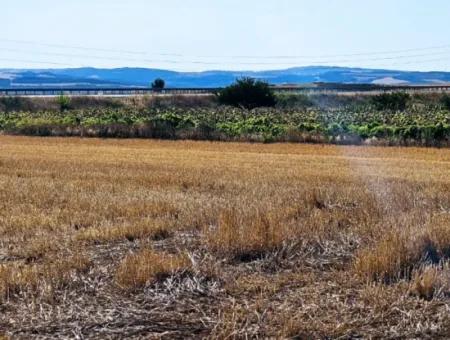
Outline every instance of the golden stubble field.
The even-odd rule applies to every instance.
[[[0,136],[0,335],[27,339],[31,337],[129,338],[150,337],[182,338],[186,337],[231,338],[251,337],[344,338],[364,337],[444,338],[450,335],[450,149],[350,147],[284,144],[248,144],[208,142],[9,137]]]

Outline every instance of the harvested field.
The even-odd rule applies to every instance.
[[[450,328],[450,149],[280,144],[251,144],[211,142],[22,137],[0,136],[0,337],[28,338],[226,338],[267,337],[310,339],[317,338],[449,338]]]

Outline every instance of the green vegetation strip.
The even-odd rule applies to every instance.
[[[103,108],[57,111],[53,110],[36,112],[26,111],[0,112],[0,129],[3,133],[48,136],[80,136],[129,138],[133,137],[152,138],[255,141],[268,142],[284,141],[301,142],[320,142],[354,144],[382,141],[392,144],[397,144],[449,146],[450,137],[450,110],[437,106],[433,107],[427,106],[412,106],[402,111],[380,110],[370,106],[321,109],[317,107],[297,108],[258,108],[251,110],[222,106],[183,108],[176,107],[139,109],[127,108]]]

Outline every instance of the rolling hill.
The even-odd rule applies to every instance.
[[[165,79],[167,87],[221,87],[230,84],[237,78],[247,76],[265,80],[272,84],[300,84],[318,82],[349,83],[358,84],[364,83],[381,84],[425,84],[450,83],[450,72],[422,72],[338,67],[312,66],[310,67],[300,67],[281,70],[255,71],[215,71],[193,72],[177,72],[168,70],[141,68],[126,68],[108,69],[86,68],[56,69],[0,69],[0,87],[4,88],[15,87],[53,87],[60,86],[81,87],[130,86],[147,87],[154,79],[159,77]]]

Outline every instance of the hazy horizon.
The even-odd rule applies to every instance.
[[[434,72],[439,73],[450,73],[450,70],[425,70],[407,69],[379,68],[343,66],[329,65],[331,66],[323,65],[314,65],[296,66],[284,68],[273,68],[267,69],[263,68],[259,69],[214,69],[196,70],[192,71],[188,70],[179,70],[167,68],[151,67],[130,66],[126,66],[103,67],[88,66],[70,67],[30,67],[22,68],[0,67],[0,70],[14,70],[21,71],[58,70],[83,69],[99,69],[106,70],[129,69],[137,69],[156,70],[180,73],[196,73],[219,72],[240,72],[244,73],[255,72],[255,73],[262,72],[272,72],[283,71],[292,69],[309,68],[316,68],[320,67],[327,68],[337,68],[354,69],[371,70],[395,72],[407,72],[430,73]]]

